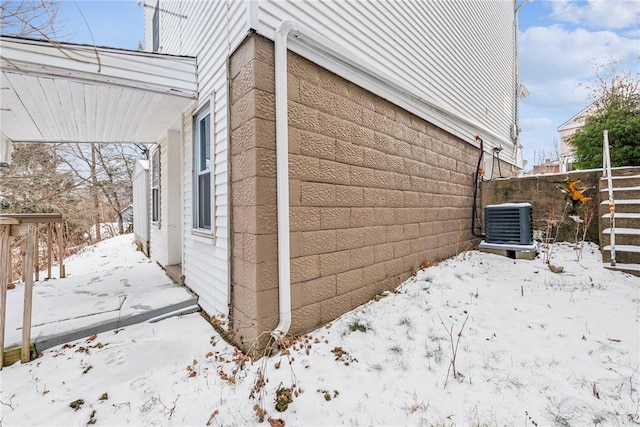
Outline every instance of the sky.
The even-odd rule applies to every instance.
[[[593,100],[590,96],[589,83],[594,81],[596,67],[614,64],[619,71],[630,71],[638,80],[640,47],[640,0],[608,0],[572,1],[559,0],[555,1],[532,1],[521,7],[519,15],[519,40],[520,78],[530,92],[529,96],[521,100],[520,125],[522,129],[521,142],[524,147],[524,155],[530,166],[542,157],[543,152],[555,155],[554,140],[560,142],[557,128],[589,105]]]
[[[130,0],[106,0],[100,1],[88,0],[64,1],[59,2],[60,8],[58,15],[58,31],[64,40],[74,42],[137,50],[139,45],[144,43],[144,15],[142,1]]]
[[[521,142],[527,170],[542,159],[555,156],[559,139],[557,128],[591,103],[590,92],[584,84],[594,80],[596,67],[614,63],[620,71],[629,71],[638,79],[640,70],[640,0],[592,0],[584,1],[556,0],[550,1],[532,0],[523,5],[519,12],[519,39],[520,79],[530,92],[529,96],[521,100],[520,111]],[[67,40],[76,42],[135,49],[144,41],[142,1],[95,1],[62,1],[59,16],[62,33],[68,35]]]

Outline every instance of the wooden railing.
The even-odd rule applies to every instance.
[[[11,237],[20,237],[23,279],[25,286],[22,336],[21,345],[21,359],[23,363],[30,361],[31,321],[34,274],[39,281],[39,268],[34,268],[34,258],[39,259],[38,231],[45,226],[47,230],[47,266],[48,278],[51,278],[52,270],[53,227],[58,227],[57,234],[57,241],[59,261],[59,278],[65,277],[64,258],[63,222],[61,213],[46,213],[44,214],[6,214],[0,215],[0,370],[4,364],[4,345],[6,322],[7,288],[9,282],[12,278],[12,252]]]

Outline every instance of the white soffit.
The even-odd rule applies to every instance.
[[[143,143],[154,143],[185,109],[197,99],[196,59],[192,57],[173,56],[153,53],[1,36],[0,41],[0,129],[3,135],[15,142]]]

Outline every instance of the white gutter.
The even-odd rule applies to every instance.
[[[289,202],[288,132],[287,71],[287,40],[290,31],[298,32],[298,26],[293,20],[283,20],[276,29],[274,42],[275,60],[275,84],[276,126],[277,193],[278,248],[279,292],[279,323],[271,335],[277,338],[287,334],[291,325],[291,294],[290,271],[290,243]]]

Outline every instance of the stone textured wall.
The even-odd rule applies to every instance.
[[[470,232],[473,175],[479,150],[467,142],[460,140],[388,102],[290,52],[288,66],[291,257],[291,274],[293,321],[291,332],[297,334],[313,329],[362,304],[380,292],[397,286],[425,261],[442,260],[476,244]],[[278,317],[275,163],[275,117],[273,43],[261,37],[252,34],[231,57],[231,152],[233,325],[245,340],[251,340],[276,326]]]
[[[231,245],[231,296],[232,300],[231,325],[236,332],[238,341],[244,341],[248,347],[254,344],[254,340],[260,336],[263,343],[268,334],[260,335],[265,331],[269,331],[277,325],[278,319],[277,216],[276,199],[275,113],[273,49],[265,39],[250,35],[232,56],[230,64],[230,80],[231,126],[230,143]]]

